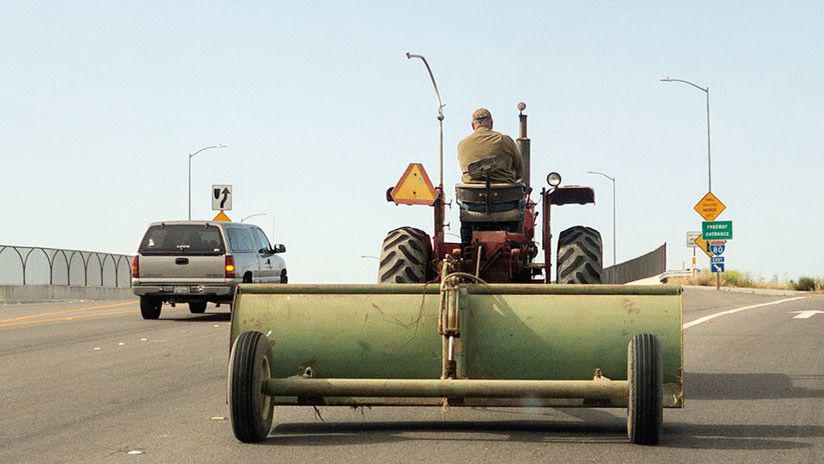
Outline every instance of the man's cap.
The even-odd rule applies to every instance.
[[[472,114],[472,121],[474,122],[483,121],[491,118],[491,114],[488,109],[482,108],[477,108]]]

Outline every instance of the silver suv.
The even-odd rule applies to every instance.
[[[144,319],[158,319],[163,303],[188,303],[191,313],[204,313],[208,301],[218,304],[232,302],[235,286],[242,282],[286,283],[288,279],[285,260],[277,254],[285,252],[285,245],[272,246],[263,231],[257,226],[239,223],[204,221],[170,221],[151,224],[142,239],[138,251],[131,264],[132,287],[135,294],[140,297],[141,312]]]

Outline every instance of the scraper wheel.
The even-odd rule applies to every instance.
[[[379,283],[422,283],[427,281],[429,264],[432,254],[432,245],[429,235],[424,231],[410,227],[402,227],[389,232],[383,242],[381,252],[378,279]]]
[[[265,336],[259,332],[249,331],[241,334],[234,342],[230,355],[228,385],[229,390],[228,394],[231,424],[235,437],[242,442],[253,443],[265,440],[270,432],[273,418],[273,403],[271,398],[262,392],[262,382],[271,377],[272,371],[270,361],[269,344]]]
[[[660,441],[663,417],[662,364],[660,343],[656,337],[647,333],[637,335],[630,341],[628,349],[628,370],[629,392],[627,427],[629,439],[635,444],[648,445],[655,445]]]

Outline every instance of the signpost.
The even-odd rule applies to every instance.
[[[712,222],[702,222],[702,237],[706,240],[731,240],[733,237],[733,232],[732,221],[716,221]]]
[[[716,288],[720,290],[720,275],[725,269],[725,259],[721,256],[725,250],[726,240],[733,239],[732,228],[732,221],[716,221],[717,217],[727,208],[711,191],[706,193],[693,208],[703,218],[701,234],[693,240],[694,245],[700,248],[711,258],[711,271],[716,274]]]
[[[715,220],[726,207],[712,192],[709,192],[693,207],[705,220],[710,222]]]
[[[232,210],[232,185],[212,185],[212,193],[211,198],[212,210],[217,211],[228,211]]]
[[[689,248],[695,248],[696,246],[695,240],[702,235],[699,231],[688,231],[686,234],[686,246]]]
[[[695,276],[697,266],[696,253],[695,249],[701,246],[696,243],[696,240],[700,239],[701,235],[699,231],[687,231],[686,238],[687,247],[692,249],[692,268],[691,266],[693,276]]]
[[[712,255],[712,254],[709,250],[709,243],[705,240],[703,238],[701,234],[699,234],[695,241],[694,240],[697,249],[698,247],[703,252],[709,257],[713,256]]]
[[[213,219],[213,221],[222,222],[232,222],[230,218],[226,215],[224,211],[220,211]]]

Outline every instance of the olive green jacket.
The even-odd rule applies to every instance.
[[[508,136],[484,127],[480,127],[471,134],[462,140],[458,145],[458,158],[462,174],[462,183],[485,182],[485,179],[471,179],[468,173],[468,165],[473,162],[484,158],[497,157],[504,159],[503,165],[500,169],[490,172],[490,181],[497,183],[513,183],[522,178],[522,158],[514,141]]]

